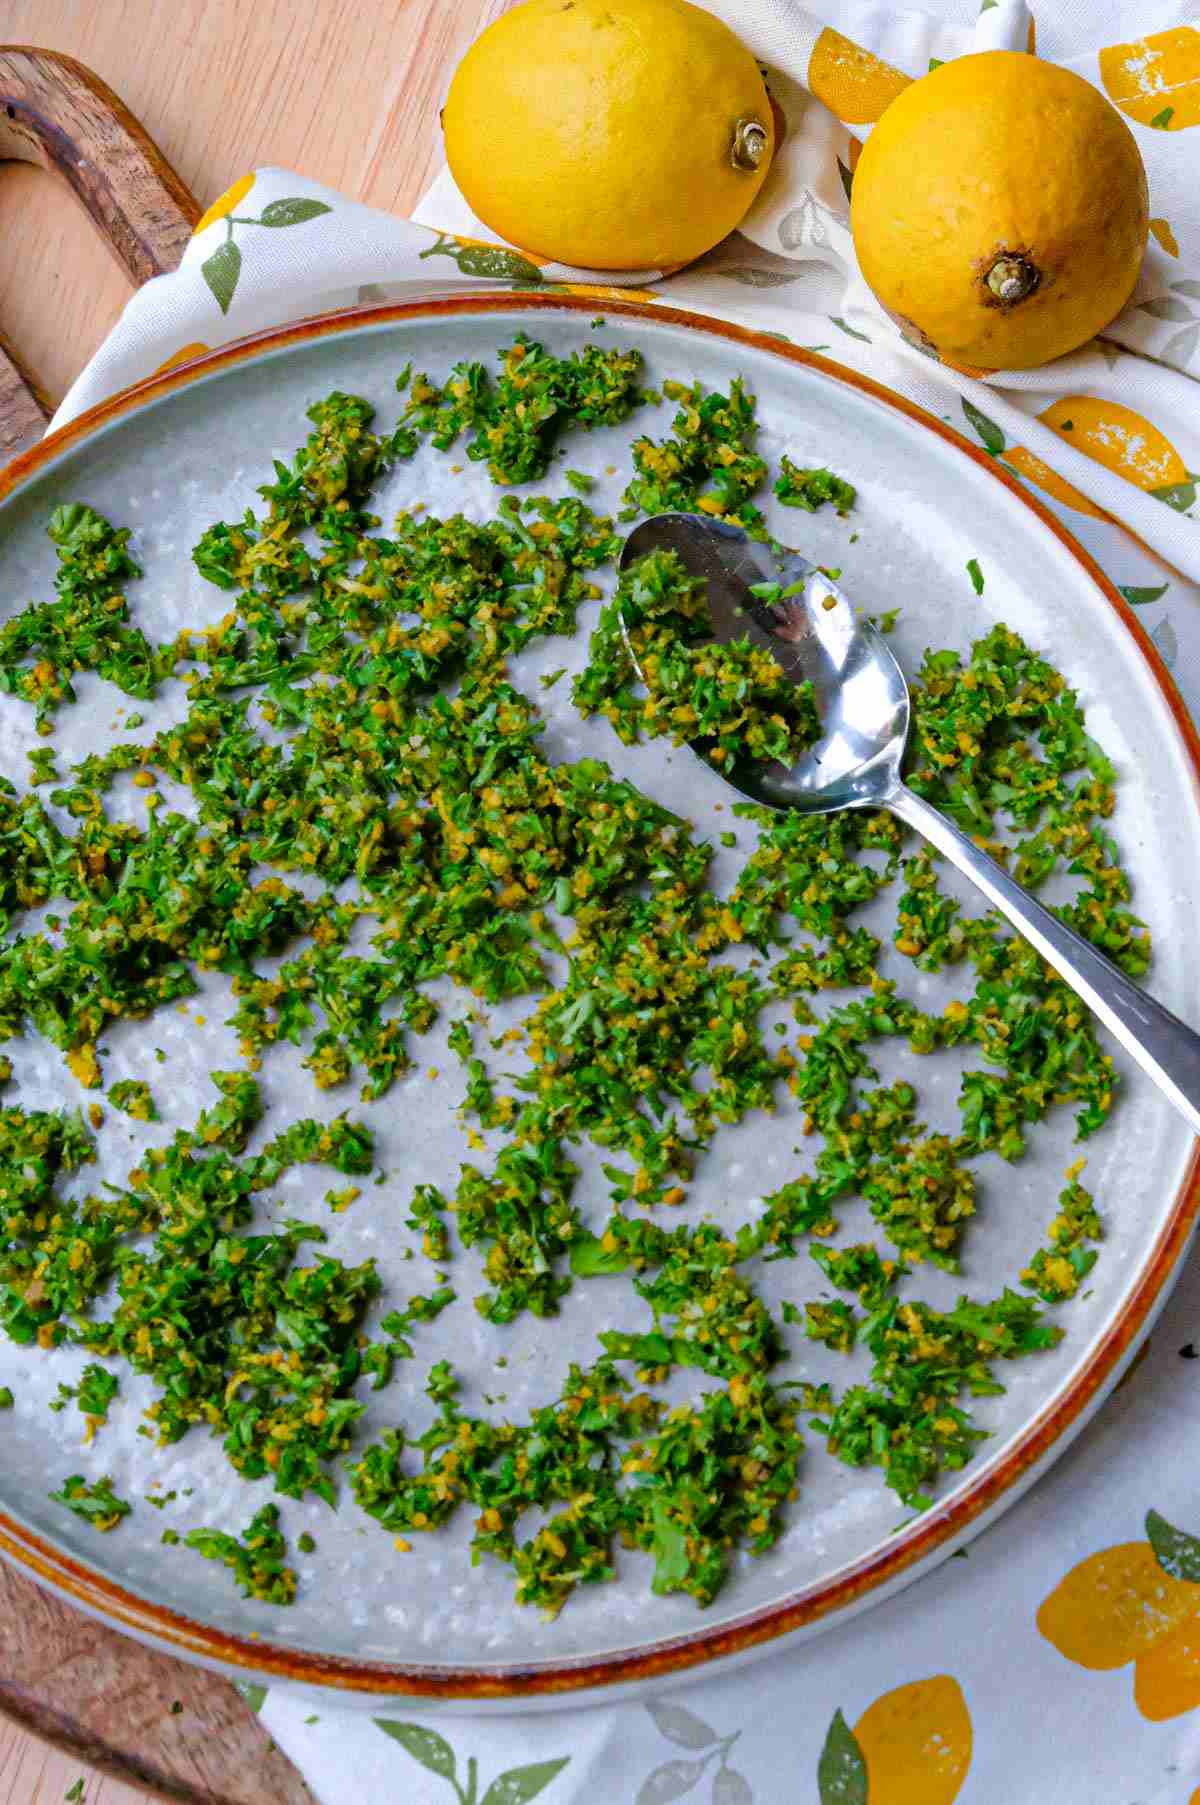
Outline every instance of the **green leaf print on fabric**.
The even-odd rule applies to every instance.
[[[1191,309],[1173,296],[1161,296],[1138,304],[1138,310],[1146,313],[1158,319],[1170,322],[1188,321],[1194,317]]]
[[[570,1756],[510,1768],[492,1780],[482,1798],[479,1794],[478,1765],[476,1756],[467,1757],[465,1776],[459,1781],[456,1756],[449,1742],[437,1732],[417,1724],[376,1718],[374,1724],[429,1771],[449,1782],[460,1805],[525,1805],[539,1795],[569,1763]]]
[[[703,1758],[695,1760],[671,1760],[655,1768],[642,1784],[637,1795],[636,1805],[666,1805],[690,1792],[704,1773],[707,1762]]]
[[[303,223],[332,211],[327,204],[311,198],[296,197],[279,199],[269,203],[255,223],[272,228],[283,228]]]
[[[1005,450],[1006,442],[1003,430],[970,401],[964,398],[961,403],[964,415],[977,434],[984,446],[993,456],[997,456]]]
[[[1176,633],[1169,619],[1162,619],[1152,632],[1151,639],[1168,670],[1173,670],[1178,656],[1178,642]]]
[[[780,271],[748,265],[738,265],[712,271],[713,276],[734,281],[746,286],[762,289],[777,288],[789,285],[802,279],[802,273],[788,274]]]
[[[456,1758],[450,1744],[437,1732],[415,1724],[375,1719],[376,1726],[404,1747],[410,1755],[430,1771],[444,1778],[454,1778],[456,1770]]]
[[[278,229],[299,225],[333,211],[327,203],[307,197],[284,197],[268,203],[260,216],[225,215],[226,240],[201,266],[201,273],[223,314],[227,314],[239,282],[243,264],[243,254],[234,237],[234,226],[258,226]]]
[[[1200,345],[1200,321],[1185,327],[1165,344],[1158,354],[1163,361],[1180,368],[1186,367],[1191,361]]]
[[[753,1805],[753,1793],[747,1781],[741,1773],[729,1767],[722,1767],[714,1776],[711,1798],[711,1805]]]
[[[518,253],[498,246],[464,244],[457,239],[440,234],[437,242],[419,254],[421,261],[442,254],[455,262],[461,273],[482,278],[507,279],[518,283],[542,285],[545,280],[539,268]]]
[[[679,1746],[693,1750],[707,1748],[719,1739],[716,1731],[687,1708],[669,1701],[652,1700],[647,1702],[647,1708],[661,1735]]]
[[[1149,1510],[1145,1522],[1147,1536],[1159,1565],[1171,1577],[1200,1584],[1200,1540],[1173,1526],[1155,1510]]]
[[[567,1764],[569,1758],[560,1758],[509,1770],[492,1782],[483,1798],[482,1805],[521,1805],[537,1796]]]
[[[236,244],[229,237],[201,266],[201,274],[215,298],[223,314],[227,314],[236,289],[242,266],[242,255]]]
[[[1199,474],[1189,472],[1186,481],[1150,490],[1152,496],[1180,512],[1187,512],[1196,502],[1196,483],[1200,478]]]
[[[857,1740],[839,1708],[834,1714],[818,1764],[817,1779],[820,1805],[868,1805],[868,1780],[866,1764]]]

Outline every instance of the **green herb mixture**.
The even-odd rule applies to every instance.
[[[924,1262],[956,1274],[980,1196],[976,1157],[1019,1159],[1037,1122],[1066,1105],[1086,1140],[1108,1117],[1117,1080],[1075,995],[993,917],[968,917],[941,887],[938,864],[886,814],[808,818],[738,806],[758,838],[725,894],[710,886],[711,846],[596,757],[556,763],[542,750],[538,701],[515,685],[507,661],[539,637],[570,634],[619,548],[619,528],[579,497],[503,496],[489,521],[430,518],[416,502],[387,524],[370,511],[373,485],[426,438],[446,452],[460,439],[498,484],[544,479],[564,437],[618,423],[649,401],[638,353],[588,349],[563,359],[520,337],[491,370],[462,363],[441,383],[404,371],[399,426],[380,435],[366,400],[335,392],[309,409],[309,438],[261,489],[261,508],[206,530],[193,557],[230,603],[217,625],[156,644],[138,626],[130,536],[82,503],[56,511],[57,593],[0,628],[0,686],[32,708],[47,735],[85,670],[142,699],[181,681],[188,713],[146,744],[124,742],[60,775],[39,755],[30,789],[0,781],[0,1040],[43,1036],[86,1090],[104,1085],[105,1031],[189,999],[207,970],[231,980],[243,1067],[211,1074],[216,1098],[191,1127],[144,1149],[121,1187],[86,1190],[96,1142],[78,1114],[0,1109],[0,1320],[14,1341],[124,1361],[156,1388],[144,1431],[164,1443],[207,1430],[244,1478],[337,1504],[340,1474],[401,1550],[466,1506],[474,1514],[474,1554],[510,1564],[518,1600],[555,1613],[576,1586],[612,1579],[626,1547],[653,1557],[653,1591],[713,1598],[737,1549],[767,1550],[802,1499],[805,1460],[875,1465],[906,1506],[920,1507],[982,1439],[971,1401],[1002,1389],[1003,1363],[1053,1346],[1062,1332],[1046,1309],[1079,1289],[1102,1227],[1074,1168],[1043,1246],[1001,1294],[937,1310],[914,1293]],[[1078,880],[1064,915],[1134,974],[1150,953],[1106,822],[1115,778],[1062,677],[1003,626],[970,652],[930,651],[917,677],[910,782],[1004,856],[1035,887],[1058,871]],[[278,1042],[299,1045],[314,1088],[378,1099],[414,1065],[443,977],[463,993],[448,1041],[467,1083],[460,1116],[474,1154],[451,1194],[418,1183],[404,1219],[431,1271],[404,1299],[382,1298],[373,1260],[345,1266],[311,1222],[257,1226],[256,1205],[292,1169],[313,1164],[364,1182],[375,1166],[371,1132],[350,1103],[335,1119],[266,1120],[256,1072]],[[573,699],[627,742],[661,736],[726,759],[791,757],[819,732],[813,701],[755,647],[706,644],[702,594],[671,557],[635,565],[599,616]],[[464,1410],[456,1372],[421,1360],[423,1327],[462,1295],[460,1247],[481,1249],[486,1283],[473,1305],[494,1325],[604,1305],[578,1295],[593,1283],[640,1299],[644,1329],[600,1333],[594,1359],[523,1420]],[[753,397],[736,381],[727,395],[666,382],[676,412],[667,438],[636,437],[624,513],[693,508],[765,531]],[[785,1112],[809,1150],[792,1177],[754,1206],[734,1196],[698,1223],[680,1214],[699,1159],[728,1126],[763,1110]],[[272,1503],[240,1539],[208,1528],[166,1537],[225,1563],[249,1594],[286,1604],[296,1583]],[[892,950],[919,970],[955,973],[960,997],[932,1016],[878,971],[885,949],[856,914],[879,895],[893,900]],[[970,1049],[953,1135],[921,1120],[922,1062],[949,1047]],[[392,1393],[405,1422],[368,1445],[357,1420],[400,1362],[423,1367],[432,1420],[406,1384]],[[849,483],[784,461],[775,492],[785,505],[851,509]],[[132,1507],[76,1474],[55,1497],[107,1530]],[[850,1363],[844,1384],[779,1378],[810,1342]],[[75,1397],[92,1430],[115,1408],[115,1375],[92,1363]],[[760,1291],[763,1262],[794,1261],[795,1297],[776,1318]],[[479,1033],[489,1005],[527,998],[525,1024],[498,1044]],[[149,1087],[126,1080],[108,1094],[133,1119],[157,1120]],[[889,1041],[911,1049],[911,1078],[884,1084],[872,1061]],[[146,798],[144,826],[120,816],[110,793],[125,773]],[[601,1149],[606,1195],[583,1195],[576,1154]],[[835,1245],[843,1212],[865,1229],[862,1199],[878,1239]],[[330,1209],[370,1209],[370,1187],[330,1190]],[[187,786],[193,812],[172,809],[162,786]],[[622,610],[646,682],[632,671],[618,614]],[[508,1038],[524,1050],[523,1070],[505,1074]]]
[[[208,1559],[220,1561],[231,1570],[243,1595],[276,1604],[290,1604],[296,1595],[296,1573],[286,1563],[286,1542],[278,1527],[279,1509],[272,1503],[267,1503],[254,1516],[246,1529],[242,1540],[226,1532],[209,1528],[192,1529],[184,1539],[185,1545]]]
[[[574,685],[574,698],[583,716],[603,713],[626,744],[641,736],[667,735],[676,743],[695,743],[718,769],[731,769],[736,758],[793,763],[804,749],[819,738],[820,728],[811,686],[790,681],[767,648],[748,640],[721,645],[711,639],[704,581],[690,576],[675,552],[651,552],[623,574],[594,634],[590,664]]]

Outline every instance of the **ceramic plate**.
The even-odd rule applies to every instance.
[[[617,1582],[579,1592],[553,1624],[515,1606],[507,1567],[468,1564],[469,1515],[401,1555],[345,1493],[341,1509],[282,1500],[289,1541],[308,1528],[318,1549],[299,1557],[299,1601],[287,1611],[240,1599],[224,1569],[159,1542],[164,1526],[243,1525],[268,1493],[244,1485],[201,1431],[164,1451],[136,1432],[150,1389],[125,1375],[120,1401],[93,1448],[80,1448],[78,1413],[49,1414],[46,1403],[83,1363],[71,1350],[40,1358],[0,1343],[0,1381],[15,1390],[0,1474],[0,1546],[86,1607],[161,1643],[227,1666],[361,1692],[529,1705],[565,1692],[628,1686],[719,1657],[736,1659],[784,1634],[805,1635],[899,1586],[980,1528],[1046,1466],[1114,1383],[1157,1309],[1185,1248],[1196,1207],[1194,1142],[1183,1124],[1123,1059],[1126,1083],[1109,1129],[1090,1144],[1087,1173],[1108,1233],[1087,1291],[1061,1314],[1069,1332],[1057,1352],[1011,1366],[1006,1393],[979,1408],[991,1439],[928,1513],[910,1521],[875,1473],[842,1467],[810,1435],[799,1497],[772,1552],[740,1562],[707,1612],[685,1597],[652,1598],[647,1557],[622,1554]],[[894,645],[910,672],[928,645],[965,647],[995,622],[1006,621],[1051,657],[1083,695],[1090,726],[1122,773],[1115,830],[1156,943],[1153,989],[1183,1015],[1200,1020],[1194,913],[1200,878],[1197,747],[1166,673],[1123,603],[1061,527],[991,460],[929,417],[838,367],[764,337],[667,310],[609,306],[600,339],[642,347],[653,380],[672,375],[723,388],[738,373],[758,395],[765,455],[831,465],[860,491],[852,519],[776,512],[772,524],[818,562],[841,566],[844,586],[865,610],[901,609]],[[147,577],[130,592],[136,617],[155,638],[220,618],[229,603],[197,575],[189,554],[203,526],[256,504],[255,487],[306,435],[305,406],[334,387],[368,395],[386,426],[399,410],[393,379],[408,361],[439,376],[461,357],[487,360],[522,327],[561,352],[588,340],[596,302],[491,297],[386,309],[304,324],[224,351],[109,403],[12,467],[0,484],[0,615],[50,593],[54,559],[43,526],[54,504],[80,498],[130,528]],[[417,1355],[370,1404],[362,1439],[397,1421],[423,1424],[426,1363],[449,1356],[467,1381],[463,1400],[515,1416],[554,1395],[570,1359],[594,1359],[599,1327],[642,1326],[643,1310],[624,1281],[576,1284],[557,1320],[493,1328],[473,1311],[479,1262],[459,1251],[452,1267],[461,1302],[419,1333]],[[454,1114],[463,1088],[444,1014],[417,1052],[419,1067],[379,1102],[350,1108],[371,1121],[386,1182],[340,1216],[323,1205],[329,1173],[301,1170],[280,1185],[275,1206],[322,1222],[339,1258],[377,1257],[387,1296],[404,1299],[429,1275],[424,1263],[405,1268],[407,1198],[417,1180],[452,1185],[465,1150]],[[111,1032],[105,1078],[147,1077],[165,1113],[150,1129],[110,1110],[87,1186],[124,1177],[146,1139],[161,1143],[211,1099],[206,1073],[238,1064],[227,981],[210,974],[188,1015],[171,1009]],[[564,682],[543,691],[536,675],[583,660],[591,609],[577,637],[531,648],[513,674],[544,709],[551,756],[599,755],[714,839],[717,886],[728,885],[756,839],[716,777],[685,751],[621,748],[605,721],[579,722]],[[1010,1282],[1043,1238],[1073,1145],[1069,1111],[1037,1130],[1020,1165],[980,1162],[980,1212],[966,1239],[961,1279],[922,1270],[912,1289],[938,1304]],[[723,1132],[700,1168],[690,1212],[725,1211],[736,1221],[803,1165],[795,1112],[786,1106]],[[480,465],[425,450],[390,476],[376,505],[383,517],[419,499],[438,512],[493,513],[499,498]],[[313,1089],[298,1049],[282,1048],[264,1062],[268,1133],[298,1115],[334,1116],[348,1100]],[[103,1539],[47,1498],[70,1472],[111,1473],[118,1493],[137,1501],[132,1517]],[[59,768],[115,738],[121,696],[96,679],[60,717]],[[18,1080],[6,1099],[30,1108],[86,1102],[52,1047],[29,1040],[12,1047]],[[616,506],[633,428],[574,437],[566,461],[596,475],[595,506]],[[926,1120],[953,1129],[959,1065],[946,1054],[916,1073]],[[0,697],[0,765],[23,784],[35,735],[25,706]],[[820,1276],[804,1257],[761,1269],[769,1301],[816,1293]],[[791,1373],[846,1382],[852,1368],[793,1335]],[[902,991],[939,1009],[954,989],[903,964]],[[141,711],[144,738],[185,711],[179,684]],[[580,1204],[591,1220],[607,1214],[606,1190],[586,1164]],[[841,1211],[845,1240],[871,1232],[863,1203]],[[154,1480],[181,1496],[162,1513],[139,1501]],[[635,430],[667,431],[671,405],[638,416]],[[986,580],[977,598],[965,567],[974,558]],[[136,815],[139,792],[116,791],[118,805]]]

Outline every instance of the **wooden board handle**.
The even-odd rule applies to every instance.
[[[16,1572],[0,1564],[0,1712],[51,1743],[132,1785],[193,1805],[316,1805],[311,1793],[292,1764],[273,1743],[263,1724],[228,1682],[202,1668],[150,1650],[69,1609]]]
[[[0,160],[19,160],[38,165],[67,182],[135,286],[176,267],[202,209],[123,102],[94,73],[69,56],[25,46],[0,46]],[[0,339],[0,462],[41,434],[50,406],[30,375]]]
[[[51,401],[4,337],[0,333],[0,465],[40,438],[53,411]]]

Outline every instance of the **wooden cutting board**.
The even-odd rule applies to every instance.
[[[312,1796],[297,1771],[278,1749],[241,1695],[225,1680],[201,1668],[160,1655],[75,1612],[8,1567],[0,1565],[0,1708],[14,1723],[14,1735],[0,1738],[0,1801],[7,1805],[60,1800],[81,1777],[87,1805],[125,1805],[162,1796],[196,1805],[312,1805]],[[126,1784],[104,1786],[87,1776],[97,1769]],[[55,1744],[58,1752],[40,1749],[29,1733]]]
[[[54,57],[0,51],[0,432],[38,436],[45,415],[108,331],[134,284],[176,263],[200,209],[245,171],[265,162],[292,166],[372,204],[404,214],[413,206],[438,163],[437,108],[450,72],[466,45],[508,0],[314,0],[298,9],[291,0],[172,0],[103,0],[4,0],[0,36],[79,59],[87,68],[71,70]],[[312,1805],[312,1795],[233,1686],[206,1671],[156,1654],[80,1615],[0,1564],[0,1715],[0,1805],[58,1805],[81,1778],[86,1805],[138,1805],[163,1796],[197,1805]],[[90,233],[79,215],[80,200],[100,231]]]

